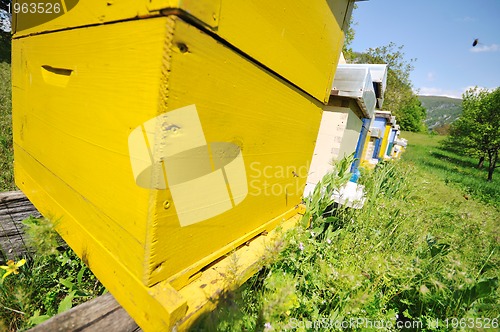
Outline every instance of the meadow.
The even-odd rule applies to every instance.
[[[317,211],[308,215],[312,218],[310,226],[302,225],[286,235],[281,250],[270,253],[275,259],[240,288],[223,296],[222,305],[215,311],[202,317],[192,331],[312,330],[322,328],[333,330],[398,330],[439,331],[497,329],[500,316],[500,291],[497,278],[500,274],[498,197],[500,186],[486,183],[485,171],[473,169],[473,161],[440,148],[441,137],[422,134],[402,133],[411,142],[400,161],[382,163],[372,172],[365,172],[361,178],[366,187],[367,201],[362,210],[338,209],[332,211],[328,197],[314,198],[308,209]],[[324,188],[343,177],[342,167],[338,167],[335,175],[323,183]]]
[[[402,133],[409,145],[401,160],[380,163],[373,171],[364,171],[360,180],[365,186],[367,200],[362,210],[333,208],[329,193],[348,179],[348,158],[336,164],[335,171],[323,179],[321,186],[306,203],[308,209],[299,226],[285,234],[281,243],[269,249],[261,270],[241,287],[233,287],[221,296],[217,310],[201,317],[192,327],[192,331],[252,331],[311,330],[322,328],[333,330],[401,330],[442,331],[497,328],[500,315],[499,263],[500,175],[495,174],[492,182],[486,182],[486,171],[475,169],[476,160],[454,154],[441,146],[442,137],[422,134]],[[88,269],[69,248],[62,246],[52,228],[52,221],[29,219],[25,221],[32,247],[38,248],[18,270],[19,274],[11,274],[0,283],[0,330],[14,331],[23,330],[90,298],[101,295],[105,290]],[[13,190],[10,72],[9,65],[0,63],[0,191]]]
[[[477,169],[478,159],[470,157],[459,155],[445,147],[443,143],[446,137],[437,135],[424,135],[407,132],[401,134],[408,139],[411,153],[405,154],[403,159],[414,164],[421,169],[435,175],[446,183],[451,185],[462,191],[467,198],[472,198],[500,208],[500,173],[496,172],[493,176],[493,181],[487,182],[487,161],[482,169]]]

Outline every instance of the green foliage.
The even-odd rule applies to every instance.
[[[352,60],[354,56],[354,53],[351,47],[352,41],[354,40],[355,34],[354,26],[358,24],[354,20],[354,15],[356,8],[357,10],[357,6],[358,5],[354,4],[353,13],[350,18],[348,25],[345,31],[344,32],[345,37],[342,52],[347,62],[353,61]]]
[[[327,200],[315,199],[324,209],[309,214],[311,221],[309,226],[302,225],[284,235],[284,248],[276,254],[276,259],[235,293],[229,307],[225,301],[214,313],[204,317],[199,326],[205,326],[207,331],[271,331],[294,330],[305,331],[323,328],[327,330],[343,330],[338,324],[362,319],[364,323],[382,321],[387,330],[398,330],[398,325],[407,320],[421,322],[420,330],[447,330],[443,325],[447,318],[499,318],[500,298],[498,283],[500,263],[498,238],[498,212],[495,208],[481,204],[473,199],[465,200],[459,190],[449,186],[431,171],[404,160],[400,162],[384,162],[362,176],[367,198],[364,208],[360,210],[346,209],[331,210]],[[324,223],[325,215],[337,217],[340,222],[321,233],[314,230],[319,221]],[[329,184],[342,183],[339,177],[331,176],[328,180],[324,179],[319,187],[327,188]],[[360,325],[351,330],[366,330],[366,325]],[[412,154],[412,145],[405,154]]]
[[[0,63],[5,62],[10,63],[11,59],[11,43],[10,22],[10,16],[7,12],[7,5],[12,2],[8,0],[0,0]]]
[[[31,216],[21,222],[26,226],[25,231],[28,241],[28,247],[35,248],[39,255],[48,255],[57,254],[57,248],[63,242],[58,234],[54,230],[54,222],[48,219],[44,218],[35,218]]]
[[[466,155],[478,157],[487,157],[489,162],[488,176],[487,179],[491,181],[498,157],[498,153],[500,148],[500,87],[491,92],[485,89],[478,89],[477,87],[470,89],[464,93],[462,102],[463,112],[461,117],[456,121],[452,125],[447,145],[459,150]]]
[[[3,62],[10,63],[11,61],[11,36],[10,32],[2,31],[4,30],[0,29],[0,63]]]
[[[402,130],[415,131],[421,131],[425,129],[424,121],[426,116],[425,110],[414,93],[411,85],[410,74],[413,69],[413,63],[416,59],[405,60],[404,45],[398,46],[392,42],[387,45],[375,48],[369,48],[366,52],[355,54],[353,61],[355,63],[388,64],[387,85],[384,97],[384,109],[392,112],[397,118]]]
[[[442,135],[449,135],[451,126],[449,125],[451,124],[445,124],[433,127],[433,130],[429,133],[433,135],[435,135],[433,134]]]
[[[104,288],[88,268],[76,255],[71,249],[59,245],[62,241],[53,229],[53,223],[44,219],[29,218],[23,222],[28,228],[27,232],[30,246],[37,249],[36,253],[27,258],[27,263],[19,268],[19,274],[8,276],[0,286],[0,323],[9,331],[16,331],[31,327],[44,321],[54,315],[65,311],[76,305],[84,302],[103,293]]]
[[[15,190],[13,171],[13,151],[12,128],[11,103],[11,74],[10,65],[6,63],[0,62],[0,191],[4,191]]]
[[[397,122],[404,130],[414,132],[422,132],[426,131],[426,127],[423,121],[426,117],[426,109],[422,105],[419,99],[414,95],[413,95],[402,108],[398,111],[394,113],[397,117]]]
[[[354,153],[333,165],[333,170],[324,176],[320,182],[315,187],[311,195],[305,199],[306,211],[302,219],[301,224],[305,227],[310,223],[311,227],[315,229],[317,234],[318,233],[323,231],[336,219],[331,216],[325,217],[325,211],[334,204],[332,197],[334,191],[346,184],[352,175],[349,170],[354,160]]]

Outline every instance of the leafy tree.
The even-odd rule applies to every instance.
[[[460,118],[451,125],[450,136],[446,144],[462,152],[479,158],[479,163],[478,167],[482,166],[483,161],[487,158],[489,163],[488,172],[488,181],[491,181],[497,163],[500,146],[500,87],[492,91],[475,87],[468,90],[462,96],[463,100],[462,104],[463,112]]]
[[[399,111],[392,112],[397,116],[397,122],[403,130],[415,132],[422,132],[426,130],[424,122],[426,115],[426,111],[417,97],[414,95],[409,98]]]
[[[10,63],[11,55],[10,57],[11,51],[11,43],[10,22],[10,16],[7,11],[7,5],[11,2],[8,0],[0,0],[0,62],[4,61]]]
[[[345,58],[347,62],[349,62],[353,59],[354,55],[353,49],[350,47],[355,36],[355,31],[353,27],[353,26],[357,25],[357,22],[354,22],[353,15],[351,15],[350,18],[348,25],[344,32],[345,36],[345,38],[342,50],[344,57]],[[354,4],[353,13],[356,8],[357,8],[357,4]]]
[[[384,64],[388,64],[387,86],[384,98],[384,109],[392,112],[397,118],[402,130],[411,131],[425,131],[425,126],[424,122],[426,115],[425,109],[421,104],[413,90],[412,84],[410,78],[410,73],[414,68],[412,64],[416,59],[405,60],[404,45],[398,46],[392,42],[387,45],[375,48],[369,48],[366,52],[353,54],[352,63],[361,63]]]

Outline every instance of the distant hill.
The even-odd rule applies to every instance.
[[[427,111],[427,117],[425,122],[429,129],[442,126],[446,124],[450,124],[458,118],[462,112],[462,99],[445,97],[441,96],[418,96],[419,100],[421,101],[422,105]]]

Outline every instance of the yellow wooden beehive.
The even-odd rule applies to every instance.
[[[320,121],[323,104],[327,99],[343,40],[342,28],[349,19],[352,4],[350,0],[304,2],[276,1],[185,1],[147,0],[85,1],[65,0],[64,13],[52,17],[21,15],[14,18],[13,58],[13,115],[16,183],[45,216],[58,220],[58,231],[145,331],[162,331],[172,328],[191,310],[185,289],[212,263],[240,245],[297,214]]]

